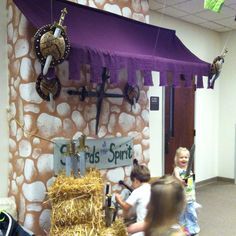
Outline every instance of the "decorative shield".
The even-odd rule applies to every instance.
[[[210,74],[208,80],[208,87],[213,89],[214,87],[214,86],[216,79],[218,79],[220,75],[222,67],[223,67],[224,59],[225,56],[228,51],[229,50],[225,49],[223,54],[219,56],[218,56],[214,59],[212,65],[211,63]]]
[[[124,91],[124,95],[125,97],[131,105],[134,105],[134,101],[136,101],[137,102],[139,98],[140,94],[140,90],[138,86],[136,85],[137,86],[132,86],[128,84],[126,84]]]
[[[44,65],[46,61],[47,56],[51,55],[52,57],[52,61],[50,65],[53,66],[57,65],[63,62],[67,57],[69,53],[70,49],[70,44],[67,36],[64,30],[64,28],[57,25],[50,25],[50,24],[42,27],[38,30],[34,36],[34,43],[36,55],[38,58],[41,64]],[[60,27],[61,31],[61,33],[59,37],[55,37],[54,34],[56,27]]]
[[[54,95],[53,96],[53,99],[55,99],[59,96],[61,89],[61,85],[60,81],[56,76],[51,79],[48,79],[41,73],[37,79],[36,84],[36,91],[37,91],[39,95],[43,100],[50,101],[50,94]]]

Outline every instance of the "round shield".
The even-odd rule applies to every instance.
[[[70,46],[69,41],[66,34],[65,33],[64,29],[60,26],[61,33],[59,37],[55,37],[54,34],[56,27],[60,27],[58,26],[49,24],[42,27],[38,30],[34,36],[34,44],[36,55],[40,61],[40,63],[44,65],[48,56],[51,55],[52,57],[51,66],[54,66],[61,63],[66,59],[68,55],[70,50]]]
[[[131,105],[134,105],[134,101],[136,101],[137,102],[139,98],[140,94],[140,90],[138,86],[136,85],[137,86],[132,86],[127,83],[125,87],[124,93],[125,95],[125,97]]]
[[[50,94],[52,94],[54,101],[59,95],[61,90],[61,86],[60,81],[57,77],[53,77],[52,79],[48,79],[41,73],[37,79],[36,84],[36,91],[37,91],[39,95],[43,100],[50,101]]]

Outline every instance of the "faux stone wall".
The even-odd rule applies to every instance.
[[[98,137],[95,133],[96,98],[88,98],[82,103],[77,96],[68,96],[66,90],[80,86],[85,85],[90,89],[95,89],[96,85],[89,83],[90,72],[88,67],[84,67],[81,73],[82,80],[78,82],[68,80],[68,66],[66,62],[57,67],[57,74],[63,87],[58,99],[52,103],[43,101],[38,95],[35,89],[35,82],[40,72],[41,68],[35,56],[32,37],[36,31],[15,6],[12,0],[7,0],[8,16],[8,29],[9,86],[10,90],[9,119],[10,134],[9,132],[10,158],[9,167],[10,171],[9,180],[9,195],[14,196],[17,202],[19,222],[38,235],[45,235],[44,230],[48,230],[50,226],[50,207],[47,201],[46,191],[53,180],[53,143],[53,139],[59,137],[70,138],[77,138],[83,133],[89,138],[96,138],[126,136],[134,136],[134,157],[141,162],[149,163],[149,106],[147,96],[148,88],[141,85],[140,98],[136,107],[132,109],[128,102],[122,98],[108,98],[104,99],[100,120]],[[129,1],[125,0],[111,1],[99,0],[81,0],[79,3],[114,12],[121,15],[143,21],[148,18],[148,1],[136,0]],[[120,190],[120,186],[116,183],[121,179],[128,178],[130,173],[130,167],[102,171],[104,177],[113,183],[113,190]],[[126,82],[126,71],[121,71],[120,75],[121,83],[115,86],[108,84],[106,92],[122,93]]]

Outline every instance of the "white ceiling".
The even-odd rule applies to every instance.
[[[195,24],[200,26],[206,28],[219,32],[224,32],[234,30],[236,30],[236,23],[235,19],[236,13],[236,0],[225,0],[225,1],[219,13],[214,12],[206,9],[204,9],[204,0],[149,0],[149,5],[151,10],[158,12],[158,13],[168,15],[175,18]]]

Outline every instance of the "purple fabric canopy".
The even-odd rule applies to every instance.
[[[140,70],[143,72],[145,85],[152,85],[151,71],[160,71],[160,85],[167,85],[167,73],[171,72],[173,77],[173,85],[178,86],[180,82],[179,79],[182,73],[185,78],[185,86],[191,86],[193,76],[197,75],[197,88],[203,87],[202,76],[208,76],[210,68],[210,64],[201,60],[188,50],[176,35],[175,31],[143,23],[100,10],[77,4],[63,0],[13,0],[17,6],[36,29],[59,20],[62,9],[66,7],[68,13],[63,24],[67,26],[67,34],[72,47],[69,56],[70,79],[79,80],[79,71],[81,64],[90,64],[92,73],[90,78],[92,82],[101,82],[102,67],[107,67],[111,74],[110,83],[116,83],[118,78],[117,74],[121,68],[127,68],[128,74],[128,82],[132,85],[136,84],[135,70]]]

